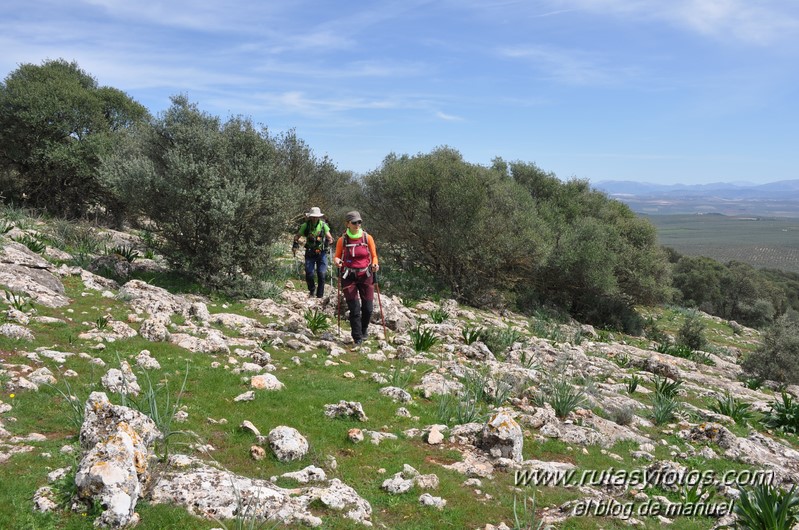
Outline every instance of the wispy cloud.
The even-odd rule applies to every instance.
[[[458,122],[465,121],[464,118],[458,116],[447,114],[443,112],[439,111],[435,111],[435,116],[440,119],[445,121],[449,121]]]
[[[531,66],[539,70],[542,76],[557,82],[576,85],[612,85],[626,82],[637,75],[633,68],[623,68],[605,63],[600,57],[581,51],[562,49],[546,46],[525,45],[517,47],[503,47],[496,51],[502,57],[527,61]]]
[[[764,45],[783,42],[787,39],[795,41],[799,27],[799,4],[780,0],[672,0],[668,1],[656,0],[550,0],[549,4],[553,6],[612,16],[665,21],[677,27],[720,40],[732,40]]]

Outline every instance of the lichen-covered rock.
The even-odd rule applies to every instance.
[[[337,404],[325,404],[325,415],[328,417],[352,417],[362,422],[369,421],[364,411],[361,403],[357,402],[349,402],[342,400]]]
[[[64,287],[60,280],[55,273],[55,268],[47,261],[21,243],[7,241],[0,248],[0,284],[11,292],[23,294],[32,298],[35,303],[50,307],[62,307],[69,303]]]
[[[154,421],[142,413],[130,408],[110,403],[106,394],[102,392],[93,392],[89,397],[84,408],[84,420],[79,437],[81,445],[84,449],[89,449],[114,433],[118,424],[123,422],[130,426],[141,438],[145,446],[149,446],[163,435],[158,430]]]
[[[251,378],[251,387],[258,390],[271,390],[271,391],[283,389],[286,386],[273,375],[268,373],[266,374],[262,374],[256,375]]]
[[[35,340],[33,333],[26,327],[16,324],[7,323],[0,325],[0,335],[16,340],[22,340],[31,341]]]
[[[300,460],[307,454],[309,447],[307,440],[295,429],[287,426],[280,426],[271,430],[268,436],[268,440],[270,447],[278,460],[285,462]]]
[[[148,447],[161,435],[152,419],[133,409],[111,404],[104,392],[93,392],[85,404],[84,419],[80,434],[81,446],[87,450],[79,465],[75,479],[79,499],[88,504],[99,504],[105,509],[96,521],[96,525],[117,528],[136,524],[138,516],[134,511],[143,485],[149,479],[148,460]]]
[[[502,411],[491,416],[483,428],[481,440],[481,447],[487,451],[492,457],[499,458],[509,458],[516,462],[522,462],[523,435],[522,429],[512,416],[506,412]]]
[[[300,489],[288,489],[282,488],[269,481],[249,478],[233,475],[228,471],[211,467],[197,460],[181,455],[174,455],[170,460],[170,465],[154,486],[150,499],[153,504],[165,503],[182,506],[195,515],[210,519],[233,519],[245,510],[257,521],[281,521],[287,524],[296,523],[312,527],[320,527],[324,521],[309,511],[309,505],[317,502],[332,510],[343,512],[345,516],[366,526],[371,526],[371,505],[352,488],[337,479],[331,480],[328,484]]]
[[[437,372],[431,372],[424,375],[419,385],[415,386],[414,389],[419,390],[425,398],[430,398],[435,395],[439,395],[456,394],[463,389],[463,384],[457,381],[448,379],[443,375]]]
[[[399,402],[406,403],[412,401],[412,397],[410,393],[403,389],[398,387],[389,386],[380,389],[380,393],[390,398],[395,402]]]
[[[127,526],[135,520],[135,509],[141,490],[138,469],[146,473],[146,453],[142,453],[142,440],[131,427],[123,422],[117,425],[117,430],[110,436],[90,449],[82,460],[76,473],[75,480],[78,497],[88,503],[103,506],[103,512],[94,523],[98,526],[105,526],[116,528]]]
[[[121,369],[111,369],[102,377],[101,382],[106,389],[112,392],[124,395],[129,395],[138,396],[141,390],[136,377],[127,361],[121,361]]]

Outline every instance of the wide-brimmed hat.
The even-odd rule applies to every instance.
[[[361,217],[358,211],[351,211],[347,213],[345,217],[347,222],[362,221]]]
[[[324,215],[321,211],[319,207],[312,207],[309,212],[308,212],[304,215],[307,217],[323,217]]]

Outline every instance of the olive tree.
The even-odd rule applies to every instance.
[[[530,258],[543,249],[538,248],[536,233],[537,218],[531,201],[510,179],[493,169],[466,163],[458,152],[444,146],[429,153],[413,156],[392,154],[385,158],[381,166],[364,177],[363,184],[365,202],[374,227],[387,248],[404,267],[418,267],[449,288],[454,296],[474,302],[494,290],[509,290],[522,279]]]
[[[351,172],[340,171],[328,156],[319,158],[305,141],[297,136],[293,129],[279,135],[275,139],[280,165],[284,168],[286,177],[291,184],[301,189],[304,201],[303,209],[294,212],[295,218],[300,219],[303,212],[314,206],[319,207],[328,216],[329,220],[343,218],[345,211],[355,208],[354,198],[359,194],[359,190]]]
[[[6,199],[22,204],[44,209],[52,213],[69,217],[83,216],[93,208],[112,209],[118,206],[97,177],[101,157],[112,150],[120,133],[148,116],[147,110],[124,93],[114,88],[101,86],[75,63],[60,59],[45,61],[42,65],[24,64],[8,75],[0,86],[0,166],[4,187],[8,192]]]
[[[794,312],[789,312],[777,318],[774,322],[766,331],[763,338],[763,344],[754,352],[748,355],[742,363],[742,367],[745,372],[761,379],[766,379],[789,384],[799,384],[799,316]]]
[[[655,228],[647,221],[638,217],[625,205],[591,188],[587,181],[577,179],[561,182],[554,174],[545,172],[532,163],[514,162],[508,165],[509,173],[535,203],[538,213],[544,224],[542,234],[551,250],[535,263],[531,273],[533,296],[540,303],[555,304],[584,321],[634,332],[640,331],[641,319],[635,314],[634,305],[638,303],[656,303],[671,297],[670,270],[666,254],[657,243]]]
[[[202,112],[184,96],[175,96],[170,108],[150,125],[138,128],[103,164],[102,174],[132,211],[142,216],[162,242],[162,252],[177,269],[190,274],[211,287],[240,289],[244,276],[257,279],[265,270],[269,262],[269,247],[287,228],[288,213],[298,208],[298,190],[285,178],[274,141],[265,129],[256,129],[248,118],[234,117],[223,123],[219,118]]]

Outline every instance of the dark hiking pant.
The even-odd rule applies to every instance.
[[[367,275],[364,271],[359,277],[356,273],[350,273],[347,277],[341,280],[341,288],[345,298],[350,313],[349,318],[352,338],[356,343],[360,343],[367,335],[367,329],[373,312],[374,290],[374,279],[371,274]]]

